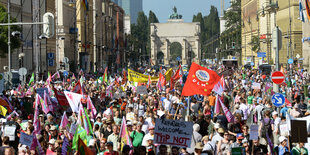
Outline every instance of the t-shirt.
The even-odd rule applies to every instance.
[[[104,152],[104,155],[119,155],[119,153],[115,151],[114,151],[111,153],[107,151],[108,152]]]
[[[134,147],[138,147],[141,146],[144,135],[144,133],[142,132],[133,131],[130,136],[133,140],[133,142],[132,142]]]
[[[248,104],[252,104],[254,102],[252,102],[254,97],[252,96],[248,96],[247,100],[248,102]]]
[[[210,96],[208,97],[209,103],[210,106],[215,106],[215,102],[216,98],[215,96]]]

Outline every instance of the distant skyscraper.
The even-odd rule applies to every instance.
[[[138,14],[138,13],[143,11],[143,5],[142,0],[113,0],[113,1],[124,9],[125,13],[125,14],[130,16],[130,19],[131,23],[135,23],[137,22]]]

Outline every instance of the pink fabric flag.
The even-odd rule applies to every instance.
[[[95,119],[97,112],[97,111],[92,102],[89,96],[88,95],[87,102],[87,109],[91,109],[91,118],[94,119]]]
[[[221,106],[219,102],[220,99],[221,101],[221,97],[218,95],[217,94],[216,99],[214,111],[215,114],[218,114],[220,112],[220,108]]]
[[[38,106],[40,103],[40,97],[37,93],[35,103],[35,107],[34,122],[34,135],[39,133],[41,129],[40,130],[41,125],[40,127],[40,122],[38,118],[39,118],[39,110]]]
[[[50,111],[48,104],[48,100],[47,97],[48,99],[46,91],[44,91],[44,101],[42,101],[42,99],[39,95],[40,102],[42,107],[42,111],[46,114]]]
[[[40,155],[44,155],[45,154],[37,138],[35,134],[34,133],[32,143],[30,149],[30,150],[34,150]]]
[[[120,130],[120,134],[119,136],[121,139],[121,143],[124,143],[121,145],[129,145],[131,149],[132,148],[133,148],[132,142],[128,131],[127,128],[126,121],[125,117],[123,117],[121,126]],[[130,154],[134,153],[132,151],[131,150]]]
[[[219,99],[219,103],[220,103],[226,117],[229,123],[230,122],[234,122],[234,117],[227,107],[225,106],[221,99]]]
[[[63,114],[60,126],[64,128],[66,128],[69,123],[68,119],[66,115],[66,112],[63,113],[65,114]]]

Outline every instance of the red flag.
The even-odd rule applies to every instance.
[[[172,90],[174,88],[175,84],[175,82],[181,78],[180,69],[181,71],[181,65],[179,65],[179,68],[171,78],[170,81],[170,90]]]
[[[127,73],[125,69],[123,69],[123,76],[122,85],[126,83],[127,81]]]
[[[205,67],[203,67],[193,62],[189,71],[189,73],[183,89],[182,91],[182,95],[186,96],[190,96],[198,94],[206,96],[208,96],[213,88],[215,84],[217,84],[220,79],[220,78],[217,73]]]
[[[57,99],[59,104],[63,106],[69,106],[69,103],[66,98],[65,94],[59,91],[54,88],[53,89],[55,93],[56,99]]]
[[[166,85],[166,81],[165,76],[161,73],[159,73],[159,79],[162,87],[164,87]]]
[[[72,91],[72,92],[76,93],[83,94],[82,85],[81,87],[80,80],[78,80]]]
[[[285,103],[287,107],[292,107],[292,103],[286,98],[285,99]]]

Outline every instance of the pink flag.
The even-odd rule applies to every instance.
[[[66,115],[66,112],[63,113],[65,114],[63,114],[60,126],[64,128],[66,128],[69,123],[68,119]]]
[[[234,117],[227,107],[225,106],[221,99],[219,99],[219,103],[220,103],[223,110],[228,121],[229,122],[234,122]]]
[[[44,101],[42,101],[42,99],[39,95],[40,102],[42,107],[42,111],[46,114],[50,111],[48,104],[48,100],[47,97],[48,99],[46,91],[44,91]]]
[[[119,136],[122,140],[123,145],[129,145],[131,149],[132,148],[133,148],[132,142],[130,136],[129,138],[129,133],[127,129],[126,121],[125,117],[123,117],[121,126],[120,130],[120,134]],[[131,151],[130,154],[132,153]]]
[[[35,134],[39,133],[41,129],[40,128],[40,122],[38,118],[39,118],[39,110],[38,106],[40,103],[40,97],[37,93],[35,103],[35,107],[34,122],[34,132],[33,130],[34,134]]]
[[[87,109],[91,109],[91,118],[95,119],[95,117],[97,113],[97,111],[92,102],[89,96],[88,95],[87,102]]]
[[[218,114],[220,112],[220,108],[221,106],[219,102],[220,99],[221,101],[221,97],[218,95],[217,94],[216,99],[214,111],[215,114]]]
[[[40,155],[41,155],[45,154],[37,138],[35,134],[34,133],[32,143],[30,149],[30,150],[34,150]]]

